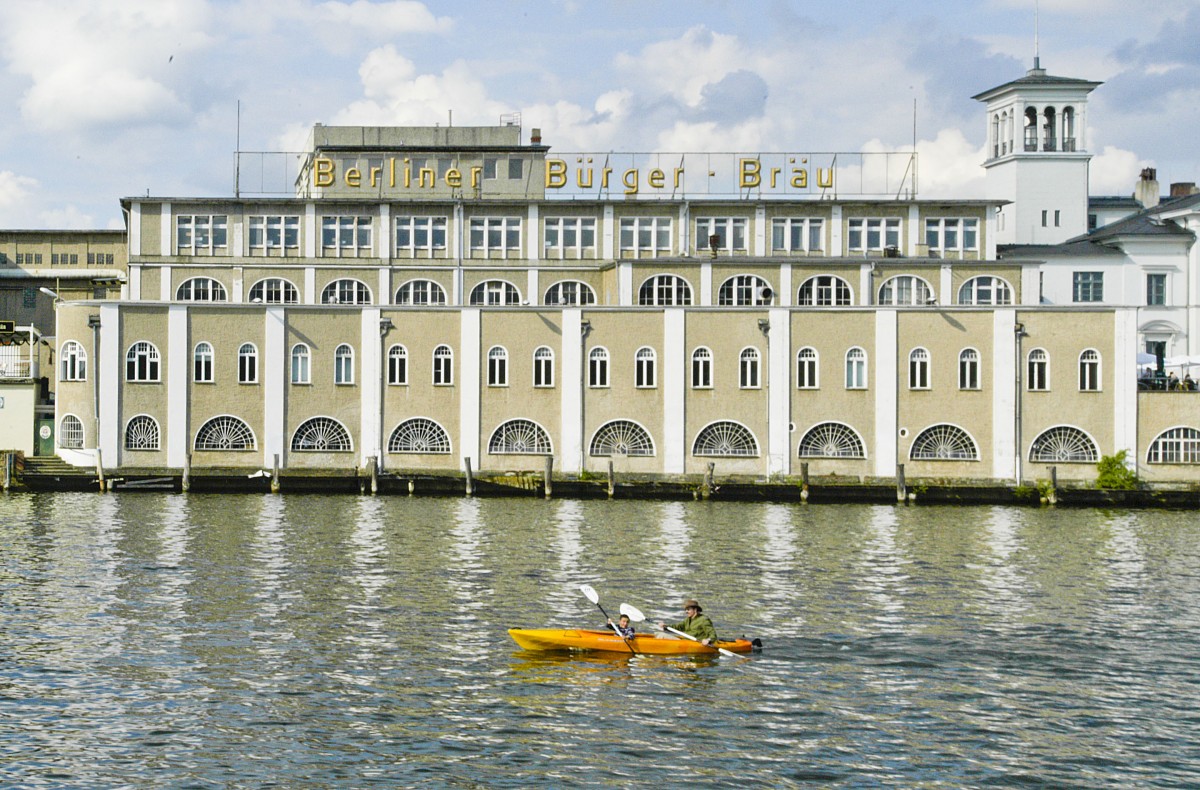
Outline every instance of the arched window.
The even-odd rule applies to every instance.
[[[1079,391],[1097,391],[1101,390],[1100,371],[1101,358],[1099,352],[1094,349],[1087,349],[1082,352],[1079,358]]]
[[[705,426],[698,434],[693,444],[692,456],[744,457],[759,455],[757,442],[751,431],[739,423],[731,421],[718,421]]]
[[[367,285],[355,279],[345,278],[332,281],[323,289],[321,296],[321,304],[329,304],[367,305],[372,303],[371,292]]]
[[[128,421],[125,432],[124,446],[126,450],[160,450],[160,434],[158,422],[150,415],[138,415]]]
[[[250,289],[248,295],[249,302],[254,303],[277,304],[299,304],[299,292],[294,284],[284,278],[266,278],[254,284]]]
[[[334,383],[338,385],[352,385],[354,381],[354,350],[349,344],[340,344],[335,348],[334,363]]]
[[[508,387],[508,372],[507,368],[508,356],[506,349],[500,346],[496,346],[489,349],[487,360],[487,382],[490,387]]]
[[[160,382],[160,356],[156,346],[146,341],[139,341],[129,348],[126,355],[126,381],[131,382]]]
[[[591,305],[596,303],[596,296],[594,291],[588,284],[578,281],[562,281],[552,285],[545,293],[544,304],[548,306],[564,306]]]
[[[760,364],[760,355],[757,349],[751,347],[742,350],[739,357],[739,388],[744,389],[757,389],[761,387]]]
[[[840,277],[829,275],[819,275],[807,279],[799,288],[797,302],[798,306],[848,306],[853,304],[853,293],[847,281]]]
[[[199,302],[226,302],[227,298],[225,287],[217,280],[207,277],[195,277],[185,281],[177,288],[176,301]]]
[[[449,436],[445,429],[433,420],[422,418],[411,418],[399,424],[391,434],[388,444],[388,453],[447,454],[451,453],[451,445]]]
[[[257,383],[258,379],[257,377],[258,369],[257,363],[258,359],[257,349],[255,345],[251,343],[245,343],[240,346],[238,356],[239,383],[248,384]]]
[[[197,432],[195,442],[195,450],[226,451],[251,451],[255,449],[255,439],[253,433],[247,424],[239,418],[226,415],[213,418],[204,423]]]
[[[1043,151],[1053,151],[1057,150],[1057,127],[1056,108],[1052,106],[1048,106],[1044,109],[1043,116]]]
[[[593,347],[589,353],[589,387],[596,388],[609,388],[609,351],[603,347]]]
[[[405,283],[398,288],[395,294],[395,304],[410,306],[439,306],[447,304],[446,293],[440,284],[428,279],[414,279]]]
[[[1075,129],[1075,112],[1073,107],[1068,106],[1063,108],[1062,117],[1062,150],[1066,152],[1073,152],[1076,150]]]
[[[552,454],[552,448],[548,434],[537,424],[529,420],[517,419],[505,422],[496,429],[489,440],[488,451],[493,454]]]
[[[656,352],[647,346],[638,349],[635,355],[635,387],[640,388],[656,388]]]
[[[803,347],[797,353],[797,363],[796,386],[800,389],[817,389],[819,385],[819,358],[816,349],[809,347]]]
[[[1049,389],[1049,377],[1048,373],[1049,357],[1045,349],[1038,348],[1030,351],[1027,358],[1027,389],[1031,391],[1045,391]]]
[[[509,282],[502,280],[488,280],[478,284],[472,289],[469,299],[469,304],[485,306],[503,306],[520,305],[521,297],[517,288]]]
[[[406,348],[402,345],[392,345],[388,352],[388,385],[408,385],[408,380],[408,357]]]
[[[535,349],[533,359],[533,387],[554,387],[554,352],[548,347],[542,346]]]
[[[308,452],[348,452],[352,450],[351,437],[346,428],[337,420],[326,417],[315,417],[304,422],[294,433],[291,444],[291,451]]]
[[[917,348],[910,351],[909,364],[909,389],[930,389],[930,355],[927,349]]]
[[[959,389],[964,390],[980,390],[980,359],[979,352],[971,347],[960,351],[959,362]]]
[[[433,351],[433,360],[432,381],[435,386],[449,386],[453,384],[453,352],[447,345],[440,345]]]
[[[926,429],[914,439],[910,452],[910,460],[963,460],[976,461],[980,459],[976,444],[966,431],[956,426],[947,424],[937,424]]]
[[[1023,123],[1024,131],[1024,150],[1027,152],[1037,151],[1038,146],[1037,139],[1037,109],[1034,107],[1026,107],[1024,114],[1024,119]]]
[[[993,276],[984,275],[970,278],[960,287],[958,295],[958,303],[962,305],[977,305],[981,306],[1008,305],[1012,303],[1012,289],[1005,280]]]
[[[637,423],[627,420],[614,420],[603,425],[594,435],[590,444],[589,454],[594,457],[625,456],[637,456],[646,457],[656,455],[652,439],[648,431]]]
[[[705,347],[699,347],[693,351],[692,357],[691,384],[692,388],[701,389],[711,388],[713,384],[712,366],[713,358],[711,350]]]
[[[198,383],[212,383],[214,379],[214,351],[212,345],[207,342],[201,342],[196,344],[193,357],[193,380]]]
[[[802,458],[842,458],[865,459],[865,444],[857,432],[849,426],[842,423],[832,422],[824,422],[814,426],[806,432],[799,445],[798,456]]]
[[[64,342],[60,351],[60,381],[85,381],[87,369],[87,356],[86,352],[81,344],[73,340]]]
[[[60,448],[69,449],[82,449],[84,445],[84,428],[81,420],[73,414],[66,414],[61,420],[57,440]]]
[[[853,347],[847,351],[845,359],[845,389],[865,389],[867,385],[867,373],[866,366],[867,358],[865,350],[859,347]]]
[[[301,343],[294,346],[291,352],[291,384],[311,384],[310,353],[308,346]]]
[[[718,306],[760,306],[772,304],[773,291],[767,281],[755,275],[743,274],[731,277],[725,280],[719,288],[717,302]]]
[[[881,285],[879,293],[879,304],[897,306],[922,306],[933,303],[933,291],[927,282],[919,277],[911,275],[898,275],[887,280]]]
[[[1049,463],[1096,463],[1099,459],[1098,449],[1094,441],[1082,430],[1069,426],[1056,426],[1045,431],[1036,438],[1030,447],[1030,461]]]
[[[1147,463],[1174,464],[1200,464],[1200,430],[1189,427],[1176,427],[1162,432],[1151,442],[1147,454]]]
[[[687,306],[692,304],[691,289],[687,281],[677,275],[662,274],[651,277],[644,281],[639,289],[638,304],[642,306]]]

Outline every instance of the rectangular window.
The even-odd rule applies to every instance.
[[[361,257],[370,256],[372,249],[372,218],[368,216],[327,216],[322,218],[322,246],[326,255],[333,255],[337,257]]]
[[[249,237],[250,255],[269,256],[299,255],[300,243],[300,217],[296,215],[264,215],[249,217]]]
[[[713,250],[727,252],[746,252],[746,232],[747,222],[746,218],[698,218],[696,222],[695,247],[698,252]],[[716,243],[714,248],[712,243],[714,235]]]
[[[595,257],[596,249],[596,219],[592,217],[547,217],[544,222],[544,249],[547,257],[556,258],[572,258]]]
[[[483,178],[493,180],[497,178],[497,164],[498,160],[495,158],[485,158],[483,162]]]
[[[1078,303],[1083,302],[1103,302],[1103,272],[1073,272],[1073,301]]]
[[[1164,273],[1151,273],[1146,275],[1146,304],[1150,306],[1166,306],[1166,295],[1167,275]]]
[[[900,240],[901,220],[897,218],[853,218],[848,221],[848,249],[861,251],[868,250],[882,250],[887,247],[900,249]]]
[[[925,221],[925,242],[931,251],[976,251],[978,247],[978,218],[932,218]]]
[[[396,216],[395,221],[395,253],[400,256],[415,257],[419,255],[432,258],[437,252],[446,250],[447,217],[411,216]]]
[[[1061,216],[1061,210],[1054,210],[1054,227],[1061,227],[1061,222],[1060,224]]]
[[[621,253],[635,256],[656,257],[661,254],[668,254],[671,250],[672,220],[668,217],[627,217],[620,220],[619,244]]]
[[[1048,227],[1048,211],[1044,209],[1041,213],[1041,221],[1042,227]]]
[[[824,222],[822,218],[783,217],[772,219],[772,251],[777,252],[819,252],[823,250]]]
[[[521,217],[475,217],[470,219],[470,249],[473,254],[478,253],[480,257],[520,257],[521,249]]]
[[[228,236],[227,227],[228,223],[226,215],[179,215],[177,219],[177,255],[200,255],[228,254]]]
[[[508,178],[511,180],[519,180],[523,178],[523,160],[520,158],[513,157],[508,159]]]

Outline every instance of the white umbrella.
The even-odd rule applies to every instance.
[[[1136,358],[1136,363],[1138,366],[1147,365],[1152,365],[1157,363],[1157,357],[1156,355],[1144,352],[1138,352]]]

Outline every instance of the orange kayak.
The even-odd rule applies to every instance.
[[[558,629],[515,629],[509,629],[509,634],[520,647],[527,650],[551,651],[560,650],[595,651],[657,655],[718,655],[718,648],[740,653],[749,653],[753,648],[752,642],[745,639],[716,642],[714,646],[707,646],[691,640],[638,633],[626,641],[610,630]]]

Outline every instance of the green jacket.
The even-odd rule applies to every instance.
[[[701,613],[693,617],[687,618],[671,626],[676,629],[692,636],[699,640],[710,639],[716,642],[717,636],[713,622],[705,614]]]

